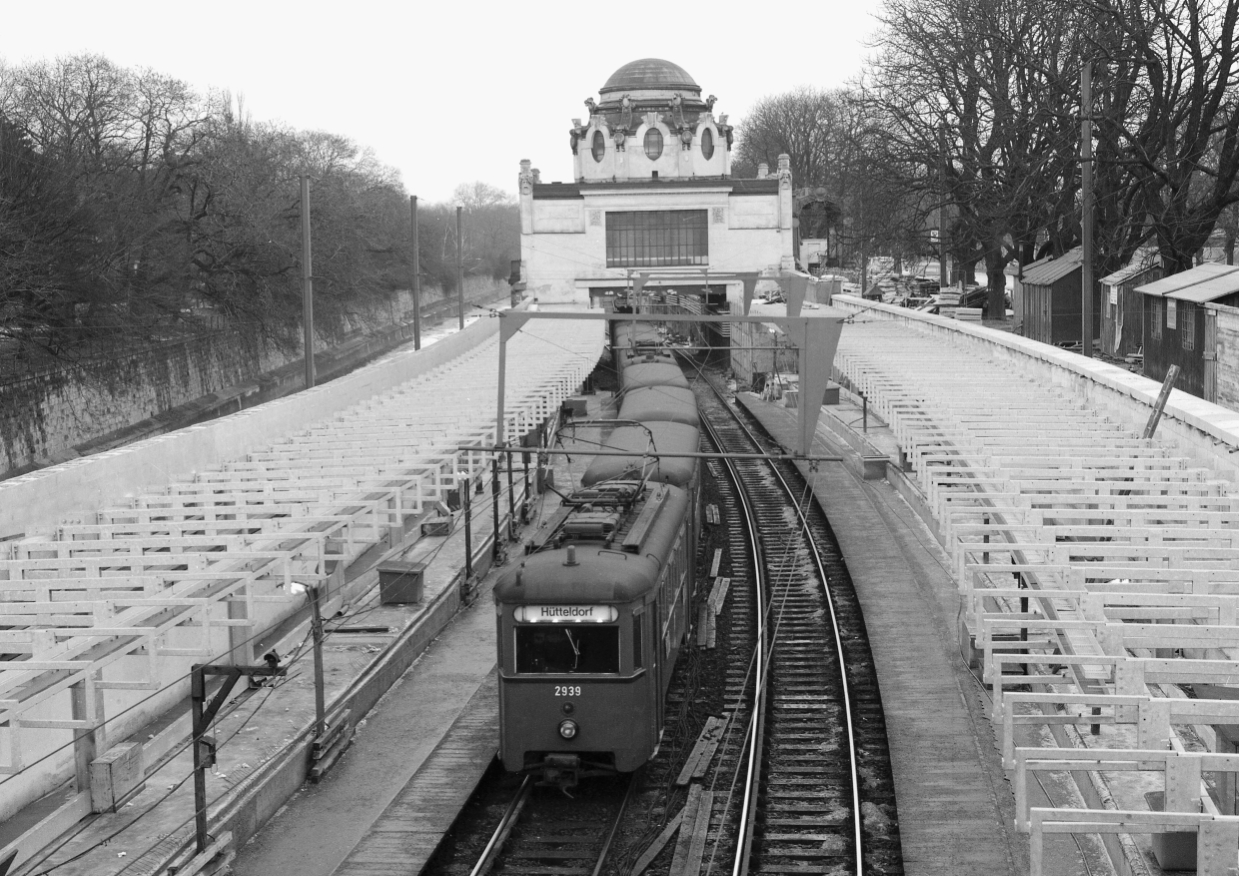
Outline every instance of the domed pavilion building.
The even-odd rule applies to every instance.
[[[529,160],[522,161],[519,180],[522,242],[522,273],[527,295],[548,303],[590,302],[625,290],[634,274],[649,274],[647,291],[672,290],[721,303],[742,293],[736,274],[757,272],[771,275],[793,266],[792,180],[785,155],[774,173],[761,172],[758,179],[734,179],[729,172],[733,134],[726,115],[714,116],[715,96],[702,97],[702,89],[686,70],[668,61],[648,57],[620,66],[585,104],[589,117],[574,119],[569,135],[575,180],[543,183]]]

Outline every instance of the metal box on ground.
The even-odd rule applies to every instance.
[[[428,536],[446,536],[451,534],[453,523],[453,518],[449,516],[428,519],[421,523],[421,533],[423,537]]]
[[[144,787],[143,749],[138,743],[119,743],[91,762],[90,775],[92,811],[97,813],[112,812]]]
[[[423,596],[425,564],[416,562],[393,561],[382,564],[378,567],[381,603],[385,605],[421,603]]]

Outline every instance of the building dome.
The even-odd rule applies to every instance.
[[[613,73],[598,92],[604,101],[608,96],[625,92],[676,91],[690,92],[695,95],[700,95],[702,89],[685,70],[677,65],[665,60],[654,58],[646,58],[627,63]]]

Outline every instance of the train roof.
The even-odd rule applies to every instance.
[[[670,483],[684,488],[692,482],[699,460],[693,457],[632,458],[611,456],[597,456],[585,472],[581,482],[583,486],[590,486],[604,481],[641,478],[643,471],[652,482]],[[696,452],[699,446],[699,433],[697,428],[685,424],[670,422],[649,422],[641,426],[627,425],[617,427],[602,443],[602,449],[636,453],[659,453]]]
[[[615,335],[617,339],[622,338],[633,343],[658,345],[662,345],[662,338],[657,326],[647,322],[625,320],[617,323]]]
[[[647,361],[637,359],[631,360],[622,373],[622,383],[625,390],[646,386],[676,386],[687,389],[689,385],[681,368],[672,362],[662,361]]]
[[[525,557],[517,567],[504,573],[494,587],[494,596],[497,603],[619,603],[633,601],[655,587],[662,567],[669,557],[689,504],[688,493],[674,486],[660,485],[645,490],[644,500],[637,513],[628,519],[612,540],[567,539],[562,546],[545,549]]]
[[[643,422],[657,421],[682,423],[697,428],[701,425],[694,394],[690,389],[668,386],[636,388],[626,392],[619,413],[619,419]]]

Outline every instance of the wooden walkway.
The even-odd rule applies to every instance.
[[[497,676],[493,671],[483,683],[442,741],[335,872],[336,876],[405,876],[420,873],[492,762],[497,748],[498,705]]]

